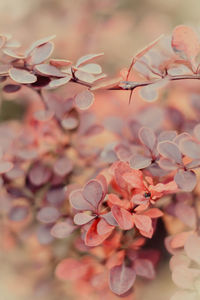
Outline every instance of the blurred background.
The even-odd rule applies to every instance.
[[[0,0],[0,24],[1,32],[11,34],[26,48],[36,39],[56,34],[54,54],[56,58],[65,58],[74,61],[84,54],[104,52],[105,56],[101,59],[101,63],[106,73],[110,75],[118,74],[121,68],[128,66],[135,52],[162,34],[170,34],[175,25],[181,24],[192,25],[198,29],[199,23],[200,0],[194,0],[187,1],[179,0],[57,0]],[[55,300],[61,299],[64,294],[61,287],[60,294],[54,292],[54,281],[50,290],[48,285],[42,282],[38,294],[33,293],[32,278],[42,275],[37,270],[30,268],[31,255],[35,255],[33,242],[32,251],[23,251],[24,244],[17,249],[6,251],[0,241],[1,252],[0,250],[0,300],[30,300],[34,299]],[[162,265],[160,269],[156,280],[151,285],[147,284],[143,290],[140,300],[163,299],[168,299],[171,292],[174,288],[169,275],[168,266]],[[38,250],[38,264],[42,263],[47,259],[48,253],[46,247],[42,247]],[[24,267],[21,269],[22,261]],[[68,288],[66,284],[64,289]]]

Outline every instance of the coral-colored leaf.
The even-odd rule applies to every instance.
[[[130,212],[123,208],[118,207],[117,205],[113,205],[111,209],[113,215],[118,224],[121,228],[125,230],[129,230],[129,229],[133,228],[134,222],[133,223],[133,218]]]
[[[134,217],[135,226],[140,230],[147,232],[150,232],[152,228],[152,221],[150,217],[145,215],[143,215],[135,214]]]
[[[97,231],[97,226],[100,219],[97,219],[93,221],[85,236],[85,244],[88,246],[92,247],[100,245],[111,233],[113,231],[108,231],[107,233],[103,234],[100,235]]]
[[[57,265],[55,272],[57,278],[61,280],[69,280],[73,281],[84,277],[87,273],[88,271],[88,266],[83,264],[80,262],[72,258],[68,258],[63,260]]]
[[[151,218],[158,218],[163,216],[163,212],[159,209],[157,208],[150,208],[150,209],[144,212],[144,214],[150,217]]]

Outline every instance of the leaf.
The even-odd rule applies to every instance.
[[[81,67],[79,67],[79,70],[89,73],[94,74],[98,74],[102,73],[102,69],[100,65],[92,63],[88,64],[87,64]]]
[[[61,280],[68,280],[75,281],[79,279],[79,278],[83,278],[88,272],[88,266],[72,258],[68,258],[63,260],[57,265],[55,272],[57,278]]]
[[[74,218],[74,223],[77,225],[83,225],[88,223],[94,219],[95,217],[96,219],[96,216],[92,216],[85,213],[79,213],[75,215]]]
[[[147,232],[150,232],[152,229],[152,221],[150,217],[145,215],[143,215],[135,214],[134,217],[135,226],[140,230]]]
[[[178,187],[182,190],[187,192],[191,192],[195,187],[197,182],[196,175],[193,171],[189,171],[179,170],[178,171],[175,176],[174,179]]]
[[[97,225],[97,232],[99,235],[103,235],[111,232],[114,228],[114,226],[112,226],[108,223],[107,222],[105,219],[101,218]]]
[[[174,142],[170,141],[164,141],[159,143],[157,148],[159,153],[165,157],[169,159],[173,160],[177,163],[182,164],[182,155],[178,147]]]
[[[77,210],[83,211],[88,210],[92,211],[95,210],[95,207],[85,199],[82,193],[82,190],[76,190],[71,192],[69,197],[72,207],[76,209]]]
[[[66,221],[62,221],[55,224],[54,225],[51,229],[51,234],[53,237],[61,239],[64,238],[68,237],[76,228],[71,221],[67,220]]]
[[[14,80],[14,81],[19,83],[26,84],[33,83],[37,81],[37,77],[26,70],[22,69],[14,68],[14,67],[9,70],[9,74],[12,80]]]
[[[84,91],[78,94],[77,95],[75,98],[75,103],[78,108],[82,110],[86,110],[87,109],[93,104],[94,100],[94,95],[88,90],[84,90]]]
[[[146,127],[142,127],[139,131],[138,135],[141,142],[143,144],[149,149],[152,151],[154,150],[156,143],[156,137],[154,133],[150,128]]]
[[[156,101],[158,97],[158,93],[157,88],[156,90],[153,84],[151,84],[146,86],[145,86],[141,88],[140,88],[139,92],[141,97],[146,101],[148,102],[152,102]]]
[[[120,80],[121,82],[121,77],[117,77],[119,78],[109,79],[107,79],[99,83],[98,83],[91,87],[91,91],[93,91],[101,89],[112,89],[114,87],[119,86]]]
[[[183,266],[189,267],[189,266],[191,262],[190,258],[184,254],[181,253],[173,255],[171,259],[170,260],[170,268],[172,272],[174,268],[175,269],[178,266],[184,265]]]
[[[192,234],[190,235],[189,235],[185,243],[184,248],[188,257],[197,263],[200,264],[200,237],[196,235]]]
[[[13,93],[19,91],[21,89],[21,85],[8,84],[3,87],[3,91],[9,93]]]
[[[97,225],[100,220],[101,219],[95,219],[92,223],[85,236],[85,244],[88,246],[92,247],[97,246],[103,243],[104,240],[108,238],[112,231],[110,231],[104,234],[98,234],[97,229]]]
[[[163,213],[160,209],[156,208],[151,208],[149,209],[142,214],[144,214],[150,217],[151,218],[158,218],[163,216]]]
[[[125,230],[129,230],[129,229],[133,228],[134,223],[133,218],[130,212],[123,208],[118,207],[117,205],[113,205],[111,209],[113,216],[120,227],[121,228]]]
[[[153,264],[150,260],[146,259],[136,258],[134,262],[134,269],[136,273],[136,275],[138,275],[145,278],[150,279],[154,279],[155,277],[155,270]]]
[[[40,64],[35,66],[34,68],[39,74],[48,76],[59,77],[65,77],[65,74],[59,70],[59,69],[47,63],[43,64]]]
[[[173,141],[177,136],[177,132],[174,130],[167,130],[163,131],[159,134],[158,138],[158,142],[165,141]]]
[[[36,41],[37,42],[34,42],[31,46],[26,52],[27,55],[31,53],[29,52],[32,52],[34,48],[35,48],[47,43],[56,37],[55,35],[51,35],[53,36],[46,37]]]
[[[192,228],[194,228],[196,224],[196,215],[194,207],[192,207],[187,204],[180,202],[176,204],[175,209],[175,214],[183,223]]]
[[[111,211],[107,213],[101,215],[101,218],[105,219],[108,224],[113,226],[117,226],[118,224],[114,218]]]
[[[191,27],[183,25],[179,25],[173,30],[172,37],[172,47],[177,51],[185,53],[188,58],[195,58],[199,52],[200,48],[200,43],[199,38],[195,32]]]
[[[136,188],[145,189],[144,183],[143,180],[143,175],[141,171],[139,170],[131,170],[131,173],[130,171],[126,173],[124,173],[122,177],[127,183],[131,185],[132,188]]]
[[[165,170],[170,170],[168,171],[176,170],[177,168],[177,164],[173,161],[172,160],[167,158],[161,157],[158,162],[158,164],[160,167],[161,168]]]
[[[48,42],[46,43],[41,45],[37,47],[32,51],[27,59],[28,64],[33,65],[41,64],[43,62],[52,54],[54,48],[54,44],[50,42]]]
[[[100,182],[94,179],[95,180],[91,180],[84,186],[83,191],[83,195],[86,200],[90,203],[91,203],[97,210],[100,203],[103,199],[104,194],[103,193],[102,186]]]
[[[34,186],[38,186],[38,187],[46,183],[50,180],[52,173],[50,168],[46,166],[42,165],[38,163],[36,163],[31,169],[28,176],[30,181]],[[29,154],[34,155],[36,154],[31,152],[31,153]]]
[[[143,155],[137,154],[139,155],[135,155],[131,156],[130,160],[130,164],[131,168],[136,169],[142,169],[146,168],[151,165],[152,159]]]
[[[67,67],[72,65],[72,62],[68,60],[62,59],[50,59],[49,62],[50,64],[58,68]]]
[[[136,278],[136,274],[134,270],[132,268],[128,267],[126,267],[123,263],[122,265],[116,266],[115,266],[110,270],[109,277],[109,284],[110,288],[115,294],[119,295],[119,296],[124,294],[129,291],[132,287],[134,283]]]
[[[180,265],[182,266],[178,266],[173,270],[172,275],[172,279],[176,285],[180,288],[186,289],[190,289],[192,290],[194,286],[194,282],[196,278],[200,275],[200,270],[186,267],[187,266]]]
[[[13,206],[9,212],[8,217],[11,221],[19,222],[25,220],[29,213],[29,207],[26,205],[17,205]]]
[[[61,123],[63,128],[67,130],[72,130],[76,128],[77,128],[77,127],[79,123],[78,119],[72,116],[71,116],[64,118]]]
[[[68,83],[71,79],[71,75],[67,75],[67,77],[65,74],[65,77],[57,79],[54,79],[50,81],[47,87],[52,88],[56,88]]]
[[[42,222],[43,223],[53,223],[59,218],[60,214],[58,210],[57,209],[57,208],[49,206],[45,206],[47,207],[44,207],[38,212],[36,217],[38,221]]]
[[[67,157],[59,157],[61,158],[57,159],[54,165],[54,168],[53,169],[55,173],[59,176],[63,177],[67,175],[72,172],[73,168],[73,164],[71,160]]]
[[[187,231],[185,232],[181,232],[172,237],[170,242],[170,246],[175,249],[178,248],[182,248],[184,245],[188,237],[191,233],[191,231]]]
[[[187,139],[182,139],[180,143],[180,148],[183,153],[188,156],[194,159],[199,159],[200,157],[200,144],[196,141],[191,138],[185,138]]]
[[[98,58],[104,55],[104,53],[100,53],[96,54],[90,54],[83,56],[80,58],[78,60],[76,64],[76,67],[81,67],[82,65],[90,62],[97,58]]]

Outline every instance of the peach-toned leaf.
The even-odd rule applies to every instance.
[[[118,207],[117,205],[113,205],[111,209],[113,217],[114,217],[120,228],[125,229],[123,230],[128,230],[132,228],[133,228],[134,224],[133,218],[130,212],[123,208]]]

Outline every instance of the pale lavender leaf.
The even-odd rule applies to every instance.
[[[143,155],[139,155],[140,154],[136,155],[133,155],[130,159],[130,164],[131,168],[136,169],[143,169],[149,166],[150,166],[150,165],[152,161],[152,159]]]
[[[146,127],[142,127],[139,131],[138,135],[140,140],[146,147],[152,151],[153,150],[154,150],[156,142],[156,137],[154,133],[150,128]]]
[[[77,225],[84,225],[95,219],[96,216],[92,216],[88,214],[84,213],[77,213],[74,217],[74,223]]]
[[[193,171],[189,171],[179,170],[178,171],[175,176],[174,179],[177,185],[180,189],[185,191],[190,192],[195,188],[197,179],[196,180],[196,175]]]
[[[44,207],[38,212],[36,216],[37,220],[43,223],[54,223],[60,216],[60,214],[57,208],[49,206],[45,206],[47,207]]]
[[[177,163],[182,164],[182,156],[181,152],[178,147],[174,142],[170,141],[164,141],[159,143],[157,148],[159,153],[165,157],[169,159],[173,160]]]
[[[11,78],[12,79],[16,82],[20,83],[25,84],[33,83],[37,81],[37,77],[33,74],[32,74],[26,70],[25,69],[21,69],[15,68],[14,67],[9,70],[9,74]]]

